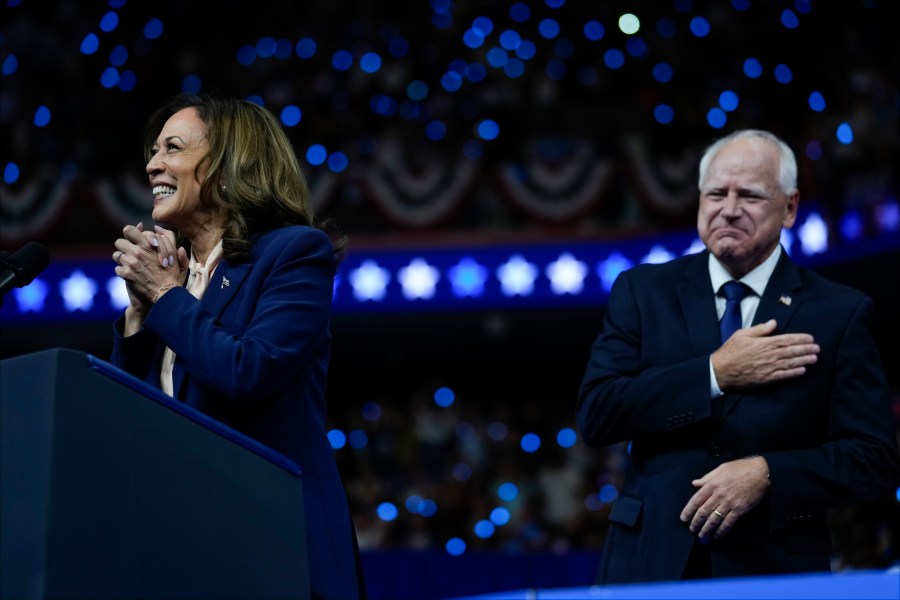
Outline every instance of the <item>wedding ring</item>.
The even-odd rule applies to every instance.
[[[125,253],[122,251],[118,251],[115,255],[114,261],[119,265],[121,266],[120,260],[121,256]]]
[[[719,517],[723,519],[725,515],[720,512],[721,511],[715,510],[712,512]]]

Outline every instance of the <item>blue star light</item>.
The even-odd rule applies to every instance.
[[[355,298],[360,301],[366,301],[370,300],[379,301],[384,299],[387,285],[390,280],[390,274],[387,270],[382,268],[373,260],[366,260],[356,269],[351,272],[349,276],[349,280],[353,289],[353,293]]]
[[[654,245],[646,256],[642,258],[641,263],[658,264],[667,262],[675,258],[673,254],[660,245]]]
[[[427,263],[424,259],[418,257],[412,259],[409,265],[399,270],[398,274],[398,278],[402,286],[402,292],[405,297],[410,300],[419,299],[428,299],[434,297],[437,282],[440,278],[440,274],[438,270]]]
[[[477,297],[482,295],[484,291],[484,285],[487,278],[487,269],[470,257],[463,257],[460,262],[449,270],[449,276],[453,292],[456,297]]]
[[[118,310],[123,310],[128,307],[130,301],[124,280],[118,277],[110,277],[106,283],[106,290],[110,297],[111,305]]]
[[[818,254],[827,251],[828,247],[828,228],[826,223],[818,213],[811,213],[799,228],[798,232],[801,242],[802,251],[807,255]]]
[[[633,262],[628,259],[618,252],[614,252],[605,260],[598,264],[597,269],[597,273],[600,278],[603,289],[608,293],[619,274],[633,266]]]
[[[43,310],[45,301],[49,291],[49,286],[39,279],[35,279],[28,285],[22,288],[14,289],[14,295],[20,312],[23,313],[31,311],[37,313]]]
[[[557,260],[549,264],[546,269],[546,273],[551,283],[551,288],[555,294],[560,295],[567,294],[577,294],[582,291],[584,284],[584,280],[588,272],[588,269],[584,262],[578,261],[571,253],[563,253]]]
[[[91,279],[85,276],[83,272],[79,270],[75,270],[68,278],[61,281],[60,288],[66,310],[72,312],[79,310],[87,312],[92,308],[95,294],[98,288],[97,284]]]
[[[496,273],[501,285],[501,289],[504,295],[509,296],[513,296],[517,295],[524,296],[530,295],[534,289],[534,282],[538,274],[538,269],[534,264],[527,262],[521,255],[515,254],[507,262],[499,266]]]

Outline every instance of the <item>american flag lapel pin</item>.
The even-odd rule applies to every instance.
[[[219,289],[224,289],[224,288],[229,286],[229,281],[224,275],[222,279],[221,288]]]
[[[786,294],[781,294],[779,301],[782,304],[786,306],[790,306],[792,301],[791,297]]]

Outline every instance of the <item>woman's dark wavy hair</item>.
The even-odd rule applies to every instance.
[[[216,207],[226,215],[223,243],[223,257],[230,262],[236,263],[245,261],[257,236],[266,231],[288,225],[301,225],[323,228],[323,224],[316,224],[310,191],[290,141],[278,120],[271,112],[253,102],[207,94],[182,93],[172,97],[153,113],[148,121],[145,136],[145,158],[149,160],[158,135],[170,116],[192,106],[206,125],[209,153],[198,162],[198,168],[205,163],[208,169],[205,179],[201,183],[200,200],[203,205]],[[332,238],[338,260],[343,256],[348,241],[341,235]]]

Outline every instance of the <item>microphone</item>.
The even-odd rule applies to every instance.
[[[0,296],[4,295],[14,287],[24,287],[31,283],[37,275],[45,269],[50,263],[50,254],[46,247],[38,242],[32,241],[27,243],[17,251],[11,254],[3,252],[2,261],[2,267],[0,267]]]

